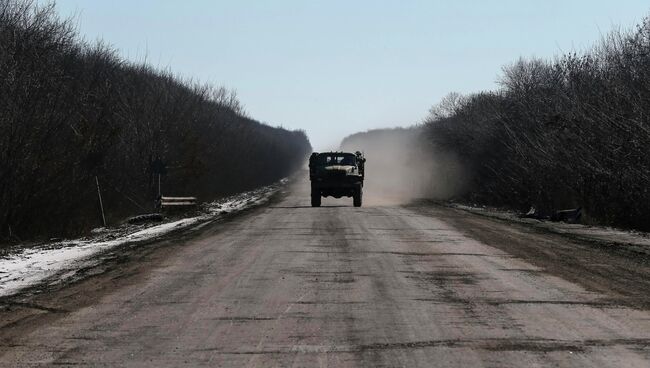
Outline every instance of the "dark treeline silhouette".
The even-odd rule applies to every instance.
[[[246,117],[234,93],[226,90],[180,80],[168,72],[154,70],[149,66],[125,62],[109,47],[101,43],[91,45],[80,40],[70,21],[58,18],[53,5],[37,6],[31,1],[0,0],[0,239],[17,238],[23,239],[41,235],[73,235],[100,224],[95,176],[99,180],[109,223],[113,223],[131,214],[150,210],[157,193],[157,181],[150,164],[158,157],[168,165],[167,175],[162,177],[163,195],[194,195],[206,200],[268,184],[288,175],[302,164],[311,147],[304,132],[271,127]]]
[[[636,29],[629,31],[615,31],[604,37],[598,45],[581,54],[571,53],[549,61],[536,59],[520,60],[504,69],[500,90],[464,96],[452,94],[431,110],[425,126],[427,136],[438,151],[454,153],[471,175],[464,199],[482,204],[524,209],[532,205],[545,210],[582,206],[591,219],[606,224],[650,230],[650,20],[646,18]]]

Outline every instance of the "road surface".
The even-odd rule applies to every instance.
[[[5,300],[0,316],[0,366],[62,365],[175,367],[179,366],[286,367],[325,366],[350,367],[650,367],[649,269],[647,261],[639,257],[451,209],[428,205],[351,207],[351,200],[324,200],[322,208],[310,208],[306,185],[300,184],[270,205],[215,225],[197,235],[169,240],[131,251],[80,282],[30,296]]]

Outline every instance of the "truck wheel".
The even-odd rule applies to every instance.
[[[353,197],[353,203],[354,207],[361,207],[362,205],[362,195],[363,193],[362,188],[357,188],[359,189],[356,189],[354,194]]]
[[[321,205],[321,198],[320,194],[312,194],[311,197],[311,206],[314,207],[320,207]]]

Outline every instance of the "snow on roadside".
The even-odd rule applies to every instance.
[[[120,227],[112,229],[97,229],[92,237],[73,240],[66,240],[28,248],[19,247],[0,258],[0,297],[12,295],[27,287],[52,279],[54,283],[60,282],[73,276],[80,269],[96,263],[97,256],[106,251],[125,244],[135,244],[157,238],[169,233],[194,226],[198,227],[218,218],[224,214],[240,211],[264,203],[286,183],[288,179],[283,179],[279,183],[251,191],[242,193],[203,205],[201,211],[198,215],[173,221],[161,223],[135,226],[126,224]]]
[[[523,223],[544,229],[545,230],[559,234],[568,235],[585,240],[612,245],[625,246],[640,253],[650,254],[650,234],[632,230],[625,230],[602,226],[596,226],[580,224],[573,224],[562,222],[555,222],[526,218],[521,218],[517,213],[491,208],[470,206],[453,203],[451,207],[477,214],[509,221]]]

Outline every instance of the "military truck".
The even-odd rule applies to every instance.
[[[362,204],[363,186],[365,162],[366,160],[361,152],[358,151],[354,153],[342,152],[334,152],[312,153],[309,160],[310,177],[311,185],[311,203],[312,207],[319,207],[321,204],[321,198],[331,196],[335,198],[348,197],[353,197],[353,205],[359,208]]]

